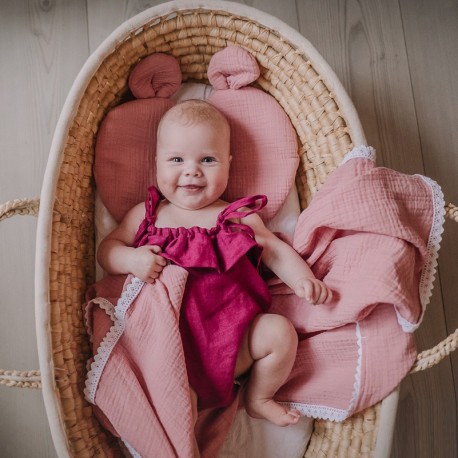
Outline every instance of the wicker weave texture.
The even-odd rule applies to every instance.
[[[229,45],[237,44],[254,55],[262,69],[258,85],[278,101],[290,118],[298,136],[298,152],[301,158],[297,182],[302,207],[306,206],[328,175],[342,159],[343,155],[353,147],[350,130],[331,91],[308,57],[275,32],[252,20],[225,12],[192,9],[153,19],[127,35],[100,64],[81,97],[76,113],[68,127],[66,144],[61,153],[62,158],[56,190],[51,233],[50,294],[50,329],[56,382],[70,454],[81,457],[108,456],[120,453],[118,446],[99,426],[83,396],[82,390],[89,353],[89,346],[84,327],[81,307],[86,289],[94,281],[94,210],[95,190],[92,172],[95,141],[98,127],[105,114],[123,98],[127,91],[127,80],[131,69],[140,59],[154,52],[170,53],[179,60],[184,79],[205,82],[208,62],[215,52]],[[334,443],[340,443],[350,430],[359,433],[348,440],[356,450],[372,449],[374,441],[373,428],[377,421],[377,408],[370,408],[364,414],[364,419],[352,419],[339,425],[317,422],[308,456],[323,456],[316,451],[321,448],[332,450],[334,446],[319,438],[324,433]]]
[[[380,415],[380,402],[379,404],[353,416],[342,423],[337,423],[330,421],[316,420],[314,424],[314,431],[309,445],[305,454],[305,458],[332,457],[365,458],[373,456],[377,437],[378,423]]]

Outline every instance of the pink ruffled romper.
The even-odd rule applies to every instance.
[[[252,196],[237,200],[220,213],[215,226],[210,229],[197,227],[160,228],[155,226],[157,206],[162,198],[155,187],[149,187],[145,217],[136,234],[134,246],[155,245],[161,247],[163,256],[189,272],[180,315],[180,329],[189,380],[199,399],[199,408],[218,407],[229,405],[235,395],[234,374],[236,359],[242,339],[250,323],[257,314],[268,311],[272,297],[258,271],[262,248],[256,243],[253,231],[249,226],[229,221],[247,216],[263,208],[268,200],[265,196]],[[237,211],[246,206],[248,211]]]

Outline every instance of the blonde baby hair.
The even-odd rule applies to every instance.
[[[205,101],[197,99],[189,99],[175,105],[166,112],[161,119],[158,126],[158,138],[159,140],[162,123],[169,121],[176,121],[183,125],[208,124],[215,128],[222,129],[222,134],[226,133],[229,141],[230,133],[230,128],[229,123],[225,116],[216,107]]]

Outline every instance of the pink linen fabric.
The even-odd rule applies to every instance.
[[[214,55],[209,64],[208,76],[215,89],[208,100],[227,116],[231,127],[231,178],[223,198],[232,201],[247,195],[266,194],[270,202],[260,213],[266,223],[277,213],[293,185],[299,160],[297,153],[297,137],[288,117],[274,98],[260,90],[247,86],[258,78],[260,71],[256,60],[244,49],[231,45]],[[115,220],[119,223],[131,207],[145,200],[148,186],[156,185],[155,170],[156,134],[158,124],[163,114],[176,103],[170,97],[179,89],[182,77],[178,62],[173,56],[162,54],[152,54],[141,61],[133,70],[129,79],[130,92],[138,99],[126,101],[108,112],[101,125],[97,136],[94,171],[97,188],[103,203]]]
[[[104,204],[116,221],[120,222],[129,209],[144,200],[146,187],[156,183],[155,157],[157,128],[162,115],[176,103],[169,97],[179,89],[182,77],[180,68],[175,58],[165,54],[157,53],[147,57],[138,64],[130,74],[129,83],[130,90],[137,99],[119,105],[108,112],[98,131],[95,150],[94,176],[101,199]]]
[[[318,278],[322,279],[332,288],[334,295],[332,302],[325,306],[311,306],[289,292],[284,285],[274,285],[271,312],[284,314],[292,321],[301,336],[296,364],[290,379],[277,394],[277,399],[286,402],[293,401],[303,414],[336,420],[342,420],[353,413],[377,402],[391,392],[408,372],[415,360],[416,352],[413,332],[421,321],[431,293],[443,221],[443,196],[437,184],[418,175],[410,176],[386,168],[376,167],[373,160],[362,157],[349,160],[335,171],[316,195],[310,205],[300,216],[294,236],[293,246],[307,261]]]
[[[153,284],[135,284],[132,276],[107,277],[88,292],[89,296],[96,294],[108,297],[119,292],[118,309],[98,306],[95,302],[89,301],[86,310],[88,329],[91,334],[95,357],[89,377],[97,386],[97,390],[92,393],[86,389],[86,394],[95,405],[94,411],[100,422],[107,430],[124,441],[128,449],[143,457],[214,457],[214,449],[220,447],[236,412],[237,398],[228,408],[202,412],[196,427],[197,415],[193,410],[178,324],[179,313],[187,272],[179,266],[167,266],[159,280]],[[120,334],[120,323],[126,324]],[[97,372],[103,365],[103,373]]]
[[[220,90],[231,89],[236,90],[247,86],[258,79],[260,75],[260,69],[254,57],[244,49],[236,46],[232,46],[214,54],[209,64],[207,75],[210,82],[215,89]]]
[[[256,315],[266,311],[270,305],[271,297],[266,284],[259,272],[262,249],[257,243],[252,228],[242,223],[245,217],[257,212],[264,207],[267,201],[266,196],[248,196],[233,202],[220,212],[214,226],[210,229],[194,226],[189,228],[156,227],[157,209],[161,201],[161,197],[156,187],[151,187],[145,205],[145,216],[136,234],[133,246],[155,245],[161,249],[161,256],[186,269],[188,274],[179,325],[189,382],[198,396],[198,408],[222,407],[231,404],[237,390],[233,380],[237,357],[244,335]]]
[[[268,196],[268,205],[259,213],[266,224],[273,218],[285,200],[294,183],[296,173],[299,162],[297,139],[296,134],[287,115],[274,98],[258,89],[247,86],[258,78],[260,73],[257,63],[253,56],[240,47],[229,47],[214,54],[209,64],[208,73],[209,81],[215,89],[208,100],[222,112],[228,120],[231,128],[231,150],[233,154],[230,183],[222,198],[230,202],[247,195],[262,194]]]
[[[182,77],[179,62],[167,54],[157,53],[148,56],[135,66],[130,75],[128,85],[134,97],[138,99],[155,98],[167,98],[171,96],[178,90],[181,85]]]
[[[428,266],[430,251],[435,248],[428,245],[432,225],[443,206],[436,208],[432,186],[419,175],[409,176],[384,167],[376,167],[373,160],[361,158],[350,160],[336,170],[298,220],[294,237],[293,247],[303,255],[318,277],[324,279],[336,290],[338,299],[328,307],[312,309],[307,326],[308,331],[327,329],[364,319],[378,303],[392,303],[398,314],[414,329],[419,321],[423,309],[420,296],[421,276]],[[336,260],[345,260],[337,264]]]
[[[275,396],[278,401],[296,407],[305,415],[339,421],[381,400],[402,380],[414,362],[416,353],[412,331],[420,322],[430,295],[443,220],[443,198],[436,184],[419,176],[409,176],[375,166],[370,159],[354,158],[340,166],[316,195],[312,203],[302,214],[294,238],[294,247],[308,259],[315,274],[326,281],[336,293],[330,305],[313,306],[292,294],[284,285],[273,282],[271,286],[273,301],[270,311],[283,314],[291,319],[299,333],[300,341],[295,365],[288,380]],[[237,405],[232,404],[228,409],[209,409],[198,414],[197,440],[192,431],[194,419],[191,408],[178,325],[180,299],[186,286],[186,272],[177,266],[167,266],[157,284],[144,286],[137,295],[131,286],[135,279],[128,281],[110,317],[110,305],[92,298],[97,295],[112,298],[120,294],[119,287],[113,288],[113,280],[105,279],[91,290],[87,310],[96,356],[88,376],[85,394],[95,406],[103,425],[121,437],[143,456],[189,456],[196,451],[196,440],[201,456],[215,456],[230,426]],[[405,266],[403,254],[409,259],[410,267]]]

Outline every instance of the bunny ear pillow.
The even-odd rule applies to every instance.
[[[260,70],[254,57],[242,48],[231,46],[213,55],[208,68],[208,78],[213,90],[207,101],[217,107],[228,119],[231,129],[231,175],[223,199],[230,202],[244,196],[262,194],[268,196],[268,204],[259,214],[267,224],[278,213],[294,184],[299,160],[297,152],[297,137],[288,117],[275,99],[261,90],[250,86],[260,76]],[[162,115],[177,102],[173,98],[181,87],[182,75],[177,59],[169,55],[157,53],[146,57],[136,65],[129,78],[129,89],[135,99],[124,103],[109,111],[99,129],[96,146],[94,173],[100,200],[118,224],[130,208],[145,200],[147,187],[156,184],[156,172],[155,161],[157,128]]]

